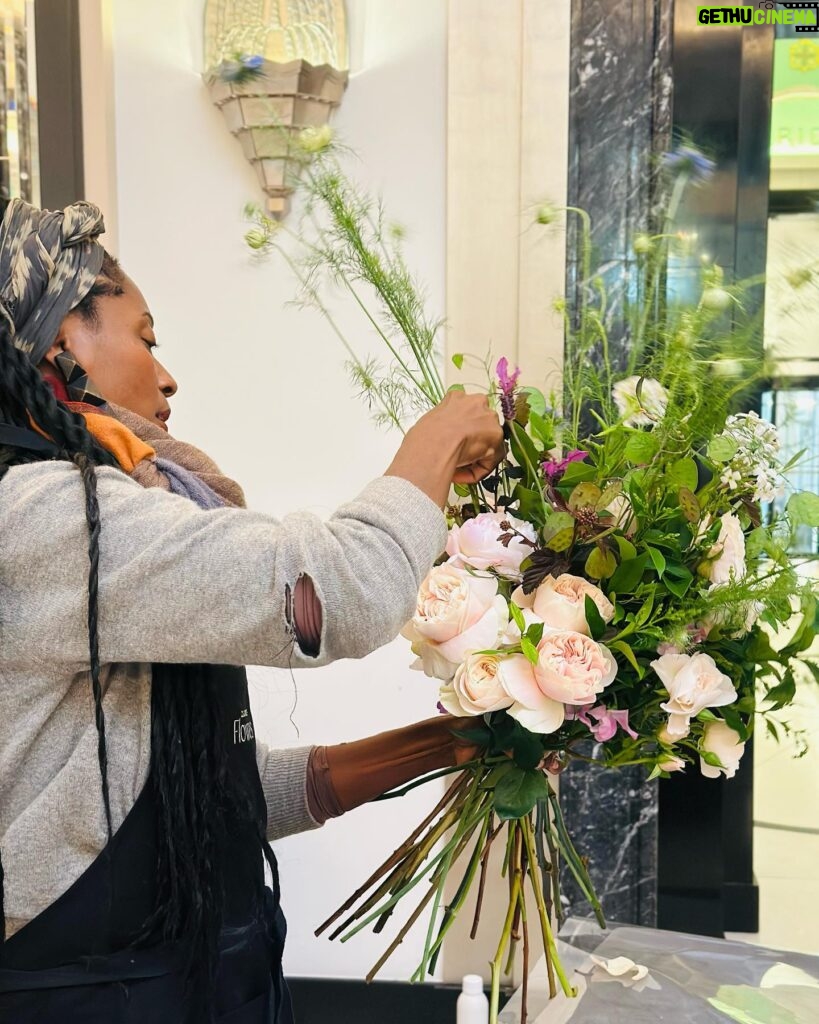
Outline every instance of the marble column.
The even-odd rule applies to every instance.
[[[569,149],[569,203],[589,212],[596,259],[611,299],[608,328],[614,360],[620,363],[630,344],[621,306],[635,270],[630,240],[636,232],[652,229],[658,204],[656,167],[658,154],[669,148],[671,132],[671,37],[673,0],[572,0],[572,20]],[[561,802],[579,852],[588,858],[592,875],[608,919],[651,926],[656,923],[657,837],[657,782],[648,784],[641,768],[607,772],[576,762],[561,778]],[[572,878],[564,871],[563,888],[571,913],[588,913]],[[570,258],[567,267],[567,294],[571,295],[583,285]],[[568,253],[575,252],[570,226]]]

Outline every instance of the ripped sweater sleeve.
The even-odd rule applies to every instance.
[[[185,499],[157,489],[145,489],[116,470],[104,468],[97,473],[100,515],[99,618],[100,649],[103,662],[198,662],[310,667],[345,658],[361,658],[394,638],[413,610],[418,586],[446,544],[444,515],[428,497],[403,478],[379,477],[325,521],[309,513],[293,513],[279,520],[261,513],[237,509],[201,510]],[[9,661],[54,663],[56,658],[79,671],[88,665],[87,603],[88,543],[84,494],[79,473],[67,463],[40,463],[11,469],[0,489],[0,600],[4,654]],[[300,651],[293,632],[293,590],[300,575],[309,575],[321,605],[321,636],[316,656]]]

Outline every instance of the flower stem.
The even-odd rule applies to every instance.
[[[530,865],[529,875],[535,895],[540,920],[544,946],[551,961],[565,995],[572,998],[576,995],[576,990],[570,984],[560,961],[551,927],[546,910],[538,872],[537,865],[532,823],[531,818],[527,816],[521,820],[524,838]],[[550,983],[550,996],[554,997],[554,987]]]

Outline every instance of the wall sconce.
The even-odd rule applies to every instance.
[[[215,104],[223,111],[229,130],[238,138],[247,159],[253,164],[266,195],[269,215],[277,219],[284,218],[306,156],[306,148],[301,142],[301,132],[307,127],[317,133],[328,123],[331,111],[339,105],[348,81],[348,62],[346,16],[343,0],[207,0],[205,11],[205,80]]]

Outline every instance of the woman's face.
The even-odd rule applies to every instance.
[[[156,339],[153,319],[143,296],[135,284],[126,275],[121,284],[123,294],[97,297],[95,306],[96,318],[88,319],[77,313],[72,313],[63,321],[57,341],[46,357],[46,372],[59,376],[53,358],[61,351],[69,352],[85,371],[100,394],[108,401],[121,406],[166,429],[166,422],[170,415],[169,398],[178,390],[175,380],[155,357]]]

